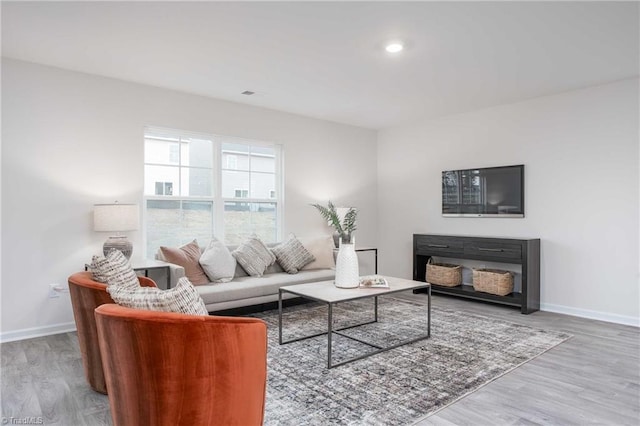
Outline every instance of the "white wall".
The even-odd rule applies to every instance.
[[[3,58],[2,67],[2,237],[1,328],[3,340],[74,328],[68,294],[56,300],[47,298],[49,283],[65,283],[69,275],[80,270],[93,254],[100,254],[105,235],[92,232],[92,205],[101,202],[141,202],[143,187],[143,128],[148,125],[283,143],[285,162],[285,233],[294,232],[302,237],[332,232],[309,203],[333,200],[337,204],[359,207],[358,242],[366,246],[377,243],[376,135],[374,131],[238,104],[37,65]],[[135,250],[142,252],[142,231],[129,234]]]
[[[381,273],[412,277],[412,233],[435,233],[457,235],[541,238],[541,300],[543,309],[639,325],[639,226],[638,79],[633,79],[590,88],[381,131],[378,140],[378,181],[380,261]],[[525,164],[525,219],[489,218],[442,218],[441,213],[441,170],[504,165]]]
[[[373,131],[252,107],[2,58],[1,249],[1,341],[74,328],[68,296],[48,300],[48,283],[61,283],[100,250],[105,236],[91,230],[92,205],[115,200],[141,202],[143,182],[143,127],[148,125],[281,142],[285,153],[285,231],[305,236],[330,232],[309,202],[333,202],[359,207],[358,245],[379,245],[381,273],[411,277],[411,234],[430,233],[542,238],[542,308],[627,323],[638,323],[640,297],[638,293],[639,223],[638,80],[625,81],[382,131],[377,136]],[[526,167],[526,217],[522,219],[441,218],[440,212],[440,171],[447,169],[525,163]],[[134,250],[142,251],[142,232],[131,233]]]

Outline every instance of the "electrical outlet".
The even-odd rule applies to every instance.
[[[60,296],[59,291],[55,290],[61,287],[60,286],[60,285],[56,283],[52,283],[50,284],[49,285],[49,290],[48,297],[51,298],[59,298]]]

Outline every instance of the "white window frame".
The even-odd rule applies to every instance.
[[[173,138],[193,138],[211,140],[212,146],[212,196],[157,195],[145,195],[143,186],[143,249],[145,257],[152,256],[156,253],[147,253],[147,204],[148,200],[177,201],[213,201],[212,216],[212,227],[214,235],[221,241],[225,241],[224,212],[224,203],[228,202],[259,203],[276,204],[275,212],[276,216],[276,241],[282,241],[284,218],[284,195],[283,152],[282,145],[277,143],[220,135],[193,132],[150,126],[144,128],[143,140],[147,139],[147,134],[162,135]],[[222,147],[223,143],[232,143],[273,148],[275,152],[275,169],[274,173],[275,183],[275,198],[250,198],[222,197],[222,169],[230,170],[222,162]],[[251,173],[261,173],[252,170],[249,162],[249,188],[251,188]],[[181,192],[182,185],[181,181],[182,175],[179,170],[178,190]],[[181,158],[177,165],[165,165],[183,168]],[[146,179],[144,166],[150,163],[143,162],[143,179]],[[176,183],[172,191],[176,194]],[[179,155],[182,156],[182,149],[179,149]],[[251,161],[251,152],[249,152],[249,161]]]

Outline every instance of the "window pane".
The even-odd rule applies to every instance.
[[[222,197],[227,198],[234,198],[237,190],[241,191],[244,190],[249,191],[249,172],[231,171],[224,170],[222,173]],[[249,192],[248,196],[251,197],[252,196]]]
[[[222,150],[225,151],[230,151],[238,153],[243,153],[247,155],[248,155],[249,151],[249,145],[245,144],[235,143],[224,142],[223,144],[222,142]]]
[[[248,237],[255,233],[264,243],[271,243],[276,242],[277,235],[276,228],[276,203],[255,203],[225,202],[224,212],[225,234],[225,243],[235,245],[240,244]]]
[[[176,140],[167,140],[145,139],[145,163],[173,165],[178,165],[178,153],[179,145]]]
[[[213,233],[213,202],[202,202],[162,200],[147,200],[146,222],[147,242],[147,256],[152,258],[160,246],[178,247],[196,239],[200,245],[204,246],[209,242]]]
[[[181,193],[182,196],[213,196],[212,187],[212,170],[208,169],[188,168],[181,168],[181,186],[182,184]]]
[[[170,166],[159,166],[145,165],[145,182],[144,195],[177,195],[178,184],[179,168]],[[167,194],[164,188],[172,188],[172,194]]]
[[[146,253],[147,257],[153,257],[160,246],[179,246],[182,241],[179,234],[180,222],[180,201],[169,201],[147,200],[146,221],[147,247]]]
[[[270,193],[275,190],[275,175],[266,173],[251,173],[251,186],[250,197],[253,198],[267,199],[271,198]]]
[[[251,171],[268,172],[275,173],[275,148],[269,147],[261,147],[251,146]]]
[[[230,143],[223,143],[221,151],[222,159],[222,169],[241,170],[249,170],[249,145]]]
[[[211,140],[199,139],[190,138],[187,143],[183,143],[182,156],[182,165],[185,166],[209,168],[210,170],[213,166],[213,145]]]
[[[238,156],[234,154],[223,153],[223,168],[231,170],[237,170],[238,168]]]
[[[213,203],[206,201],[184,201],[182,204],[183,213],[182,222],[182,233],[183,241],[188,242],[196,238],[200,246],[207,246],[214,234],[213,229]]]

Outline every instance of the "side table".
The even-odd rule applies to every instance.
[[[378,273],[378,248],[368,247],[364,247],[362,248],[356,248],[355,251],[358,252],[363,252],[372,251],[374,252],[375,260],[374,269],[376,276]]]
[[[377,276],[378,272],[378,248],[370,247],[362,247],[360,248],[355,248],[355,252],[362,252],[373,251],[374,253],[374,272]],[[336,252],[340,249],[334,247],[334,251]]]
[[[148,277],[150,270],[160,270],[165,269],[166,279],[166,289],[171,288],[171,277],[169,263],[157,260],[145,259],[131,259],[130,262],[132,269],[136,272],[144,272],[144,276]],[[85,271],[88,271],[90,267],[90,264],[85,264],[84,267]]]

